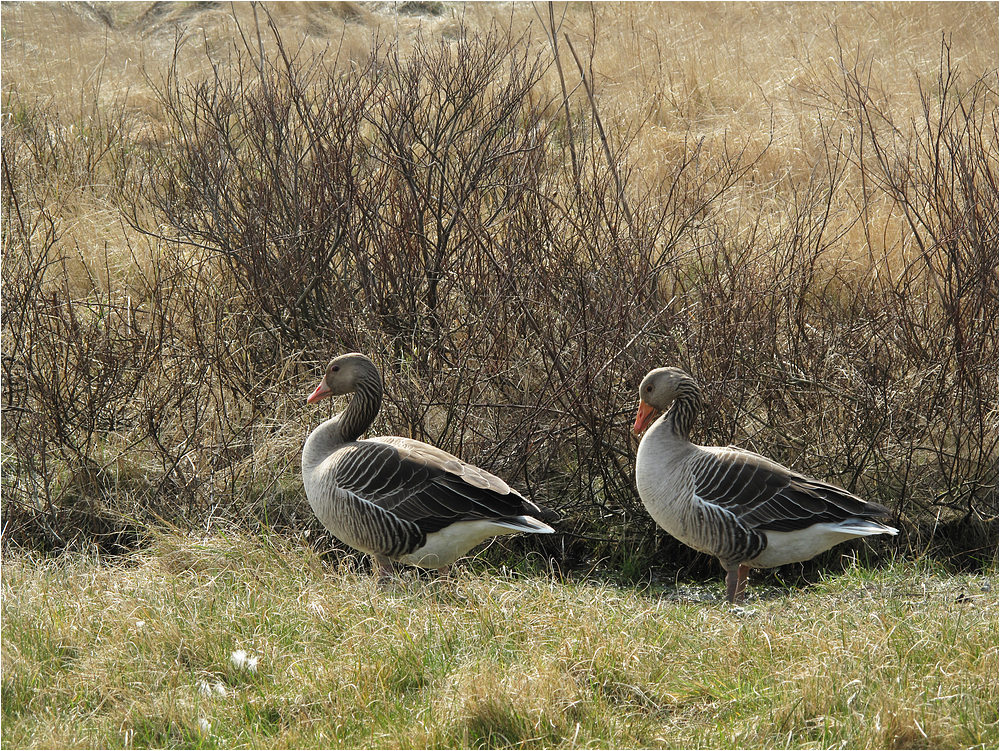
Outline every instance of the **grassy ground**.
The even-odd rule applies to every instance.
[[[353,565],[330,566],[306,548],[247,538],[166,538],[121,566],[73,555],[51,560],[10,557],[3,566],[3,747],[720,747],[993,748],[997,747],[997,591],[995,575],[954,576],[926,565],[907,564],[875,573],[858,569],[805,588],[781,592],[757,587],[745,609],[732,609],[721,602],[721,584],[647,590],[527,573],[487,570],[481,561],[466,561],[451,584],[407,575],[384,590]]]
[[[467,561],[452,584],[410,576],[386,591],[352,566],[332,567],[302,546],[243,537],[165,538],[119,565],[82,556],[5,558],[2,579],[2,746],[7,747],[587,747],[997,747],[997,568],[973,577],[909,563],[876,573],[857,569],[808,587],[780,591],[757,586],[745,611],[723,605],[721,580],[699,587],[638,589],[532,572],[501,572]],[[696,175],[708,181],[728,149],[772,143],[758,165],[712,206],[713,224],[680,238],[694,248],[715,232],[755,252],[727,269],[735,278],[765,281],[690,298],[706,311],[702,343],[722,342],[718,362],[705,355],[701,372],[717,387],[756,377],[758,361],[767,365],[762,396],[752,380],[724,397],[734,422],[716,429],[755,449],[779,445],[803,468],[861,473],[861,489],[907,478],[920,499],[947,499],[950,488],[975,484],[962,463],[940,477],[933,468],[964,452],[995,468],[995,380],[983,378],[982,439],[965,429],[977,392],[954,391],[955,360],[936,356],[937,308],[914,301],[914,329],[874,317],[885,334],[883,354],[817,347],[817,372],[873,368],[913,331],[930,371],[915,362],[885,380],[858,374],[847,399],[834,392],[829,412],[815,412],[808,394],[786,411],[765,409],[795,351],[757,359],[756,308],[730,308],[712,301],[771,296],[766,281],[792,272],[768,265],[768,248],[798,243],[811,215],[789,209],[811,199],[813,172],[833,154],[851,161],[830,195],[831,229],[820,254],[838,281],[896,277],[917,251],[900,209],[860,175],[853,143],[857,113],[842,91],[842,69],[857,70],[873,100],[901,126],[921,118],[923,92],[934,96],[944,29],[963,85],[986,73],[995,106],[997,3],[557,4],[560,52],[577,108],[589,112],[568,44],[581,54],[612,137],[635,162],[632,197],[671,207],[674,169],[695,142],[706,144]],[[4,155],[23,201],[3,205],[29,208],[28,225],[53,228],[50,248],[41,230],[24,234],[52,263],[35,302],[71,296],[98,311],[139,309],[173,293],[147,291],[165,247],[128,226],[113,189],[120,165],[110,155],[138,153],[169,136],[155,90],[176,63],[179,79],[199,82],[254,23],[251,5],[4,3],[2,8]],[[153,445],[142,434],[153,413],[123,398],[92,422],[93,459],[114,481],[100,487],[59,464],[63,432],[77,440],[79,401],[67,397],[66,422],[29,424],[53,399],[33,385],[4,417],[24,416],[21,464],[39,473],[17,502],[57,510],[37,526],[85,511],[92,493],[119,514],[178,501],[163,488],[198,488],[205,511],[228,499],[237,517],[250,507],[303,503],[295,463],[315,415],[301,410],[316,373],[272,377],[264,412],[242,419],[230,391],[170,401],[199,379],[180,312],[177,337],[167,331],[169,376],[143,385],[162,420]],[[418,34],[453,40],[461,22],[483,32],[494,20],[518,33],[531,27],[527,48],[549,55],[546,4],[410,4],[284,4],[271,7],[289,48],[342,50],[342,64],[365,59],[376,32],[407,47]],[[43,382],[81,362],[80,395],[102,404],[87,386],[98,357],[70,349],[82,336],[39,327],[54,354],[33,366]],[[837,455],[789,420],[802,412],[821,434],[837,435],[860,421],[886,440],[868,469],[855,465],[866,435]],[[551,120],[561,117],[559,78],[550,66],[536,94]],[[622,399],[601,415],[619,410],[622,449],[634,409],[634,386],[621,381]],[[982,353],[996,328],[970,312],[961,327]],[[26,337],[4,328],[4,355],[41,351]],[[216,412],[235,421],[222,438],[197,431]],[[128,496],[113,483],[145,473],[148,495]],[[940,400],[919,397],[917,389],[940,370]],[[899,415],[950,427],[924,437]],[[913,299],[905,282],[882,283],[893,301]],[[5,295],[11,258],[28,255],[5,235]],[[995,121],[989,120],[988,170],[996,175]],[[952,266],[941,259],[948,288],[967,290]],[[616,353],[639,329],[609,339]],[[37,320],[56,320],[54,302]],[[466,442],[463,458],[480,459]],[[981,504],[995,515],[994,495]]]

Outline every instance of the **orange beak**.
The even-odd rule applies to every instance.
[[[657,410],[653,407],[640,399],[637,413],[633,428],[633,433],[638,436],[646,430],[657,415]]]
[[[333,391],[328,387],[324,375],[324,377],[311,395],[307,399],[307,403],[313,403],[331,395]]]

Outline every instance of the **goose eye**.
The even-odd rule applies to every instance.
[[[339,365],[333,365],[331,369],[332,372],[338,372],[340,368]]]

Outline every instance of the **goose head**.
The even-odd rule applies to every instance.
[[[366,382],[373,380],[380,385],[380,378],[378,370],[374,363],[365,355],[358,353],[348,353],[337,357],[331,360],[320,383],[307,399],[307,403],[313,403],[330,396],[347,394],[357,391],[359,383]]]
[[[693,379],[681,369],[673,367],[664,367],[650,371],[641,382],[639,389],[639,405],[633,429],[635,435],[641,435],[656,418],[660,414],[668,409],[678,396],[694,385]]]

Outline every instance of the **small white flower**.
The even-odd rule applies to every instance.
[[[145,626],[146,622],[143,620],[136,620],[135,625],[136,629],[141,629]]]
[[[247,654],[244,650],[238,650],[233,652],[230,659],[232,664],[238,669],[243,669],[252,673],[256,672],[259,657]]]
[[[214,685],[203,679],[200,679],[197,684],[197,691],[204,696],[210,697],[216,695],[223,697],[227,697],[228,693],[226,686],[220,681],[216,681]]]
[[[198,723],[199,728],[202,733],[206,734],[210,733],[211,728],[211,724],[204,718],[199,718]]]

